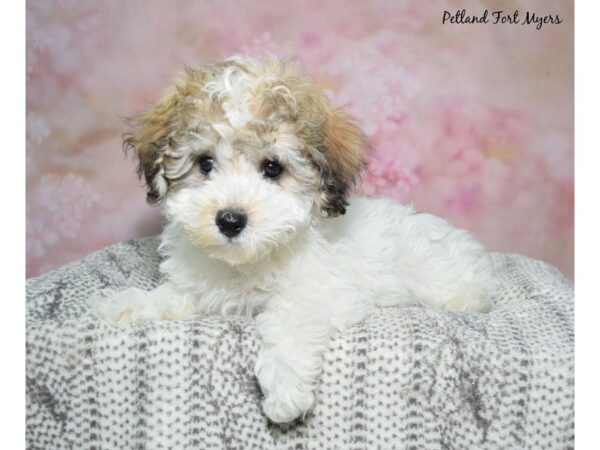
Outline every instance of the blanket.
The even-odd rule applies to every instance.
[[[542,262],[514,254],[494,253],[493,258],[500,285],[489,314],[471,314],[414,308],[386,308],[333,340],[327,352],[315,409],[304,420],[285,425],[272,424],[261,412],[261,392],[252,371],[259,344],[253,319],[244,317],[195,316],[182,321],[144,323],[122,328],[96,319],[85,304],[90,295],[113,292],[132,286],[149,289],[160,283],[158,238],[152,237],[116,244],[62,268],[27,281],[26,369],[27,383],[27,447],[31,449],[379,449],[566,449],[574,446],[574,352],[573,287],[558,270]]]

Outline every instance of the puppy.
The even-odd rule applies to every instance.
[[[367,140],[351,116],[332,105],[323,92],[291,63],[270,58],[254,59],[236,57],[195,70],[188,69],[155,107],[139,115],[124,144],[139,157],[139,173],[147,182],[147,201],[153,205],[162,204],[166,222],[159,251],[165,256],[160,268],[166,281],[150,292],[130,288],[107,299],[94,300],[94,307],[103,318],[122,324],[153,320],[174,320],[197,314],[245,314],[255,316],[261,345],[254,370],[264,395],[262,406],[267,417],[281,424],[305,415],[315,405],[315,392],[331,337],[367,318],[377,307],[414,305],[470,312],[486,312],[495,283],[490,260],[478,242],[441,219],[386,199],[346,198],[362,167]]]

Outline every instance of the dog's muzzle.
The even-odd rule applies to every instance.
[[[216,218],[216,223],[221,233],[230,238],[237,236],[245,227],[247,223],[247,214],[228,209],[218,211]]]

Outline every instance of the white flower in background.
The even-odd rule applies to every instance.
[[[43,142],[49,135],[51,130],[47,122],[46,118],[36,114],[27,114],[26,125],[26,136],[28,141],[35,144],[39,144]]]
[[[93,218],[93,208],[100,198],[99,193],[80,175],[70,173],[63,176],[50,173],[42,176],[28,194],[27,211],[27,250],[28,256],[39,257],[45,254],[46,250],[61,242],[81,238],[84,222]]]

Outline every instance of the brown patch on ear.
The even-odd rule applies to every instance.
[[[153,206],[161,203],[170,185],[174,185],[176,177],[172,180],[167,177],[169,163],[176,159],[175,150],[180,142],[186,138],[187,130],[190,124],[203,122],[209,124],[224,118],[220,102],[209,102],[202,88],[207,81],[221,74],[225,68],[233,65],[243,70],[243,66],[231,61],[226,61],[221,63],[205,66],[198,69],[185,68],[178,80],[165,94],[155,106],[137,116],[130,121],[134,131],[125,135],[123,145],[125,150],[133,150],[138,159],[137,173],[140,178],[144,177],[147,187],[147,202]]]
[[[323,131],[323,142],[322,146],[328,163],[328,168],[323,174],[323,190],[321,207],[322,213],[325,217],[334,217],[345,213],[345,208],[348,204],[347,195],[359,177],[362,168],[364,164],[363,151],[369,146],[367,138],[357,124],[354,118],[342,110],[328,106]]]
[[[152,205],[158,205],[163,199],[168,187],[168,180],[164,177],[166,159],[175,137],[176,127],[176,117],[181,102],[178,90],[175,86],[165,94],[158,104],[131,120],[134,130],[130,133],[126,134],[123,145],[126,151],[133,150],[138,159],[137,173],[140,178],[144,177],[147,187],[147,202]]]
[[[295,123],[298,127],[298,133],[307,145],[306,150],[321,176],[321,194],[320,203],[322,216],[334,217],[345,213],[345,209],[348,204],[347,195],[359,177],[364,161],[363,154],[369,147],[368,139],[357,124],[356,119],[341,109],[334,106],[324,93],[309,76],[302,73],[293,61],[280,61],[273,66],[267,65],[265,69],[269,74],[274,74],[286,89],[272,92],[279,95],[279,103],[273,104],[278,108],[272,108],[270,120],[280,123]],[[293,107],[282,108],[280,102],[290,102],[290,96],[294,103]]]

